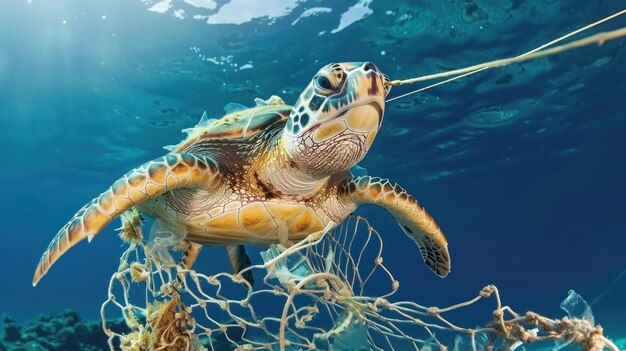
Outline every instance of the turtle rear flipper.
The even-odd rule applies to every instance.
[[[237,274],[242,270],[250,266],[251,264],[251,260],[247,254],[243,245],[227,245],[225,248],[231,264],[233,268],[233,274]],[[180,264],[180,268],[184,270],[191,270],[202,248],[202,245],[188,240],[185,240],[187,247],[182,257]],[[242,274],[242,277],[252,286],[254,286],[254,279],[251,269]],[[178,278],[182,282],[185,278],[185,273],[179,272]]]
[[[203,246],[200,244],[187,240],[185,240],[186,247],[179,263],[179,268],[178,272],[177,279],[183,285],[185,280],[187,270],[191,270],[199,255]]]
[[[247,254],[244,245],[230,245],[225,247],[230,261],[233,268],[234,274],[237,274],[244,269],[251,265],[251,260]],[[241,276],[252,286],[254,286],[254,278],[251,270],[246,270]]]
[[[94,199],[75,214],[73,218],[57,233],[40,259],[33,278],[34,287],[61,256],[74,245],[86,238],[90,241],[108,224],[114,219],[134,206],[147,200],[177,188],[203,186],[209,188],[218,183],[219,172],[214,162],[207,157],[185,153],[169,154],[146,163],[130,171],[119,179],[107,190]]]
[[[345,200],[352,201],[357,204],[374,204],[382,207],[393,216],[402,229],[419,247],[423,260],[431,270],[441,277],[445,277],[449,273],[451,264],[450,257],[447,247],[447,240],[438,225],[414,197],[406,192],[401,186],[386,179],[376,177],[362,176],[350,179],[341,184],[340,191]]]

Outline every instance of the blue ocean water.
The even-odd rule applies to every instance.
[[[0,140],[6,167],[0,174],[3,228],[1,232],[0,310],[24,321],[44,313],[75,307],[84,319],[97,319],[111,273],[116,270],[123,249],[110,224],[91,244],[80,243],[61,259],[35,289],[31,285],[32,272],[48,242],[79,208],[131,168],[165,153],[161,146],[178,143],[183,137],[179,130],[193,126],[205,110],[211,116],[220,116],[229,101],[252,106],[254,98],[276,94],[292,104],[320,66],[331,62],[371,61],[393,79],[409,78],[519,54],[622,9],[624,3],[603,1],[487,0],[440,1],[324,0],[282,0],[265,3],[241,0],[101,1],[13,1],[0,4]],[[370,174],[394,179],[415,195],[438,221],[448,238],[453,265],[451,275],[439,280],[423,264],[417,249],[381,209],[364,208],[359,211],[385,236],[385,262],[402,285],[396,297],[429,305],[447,305],[473,297],[485,284],[496,284],[501,290],[505,303],[520,311],[531,310],[560,317],[559,304],[573,288],[591,303],[594,315],[610,337],[626,335],[626,279],[617,279],[626,269],[625,249],[626,177],[626,100],[624,39],[483,73],[389,103],[382,130],[362,164]],[[195,269],[210,272],[229,269],[222,249],[206,249]],[[626,27],[626,18],[618,18],[590,32]],[[466,325],[483,324],[490,316],[467,316]],[[415,87],[393,88],[392,97]]]

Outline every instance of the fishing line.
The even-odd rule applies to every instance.
[[[613,281],[608,287],[603,290],[601,294],[596,297],[588,306],[592,307],[596,304],[620,281],[626,274],[626,269],[624,269]]]
[[[396,80],[385,83],[391,86],[397,86],[411,84],[418,82],[447,77],[454,76],[454,77],[386,100],[386,102],[390,102],[455,80],[474,74],[487,69],[506,66],[515,63],[519,63],[556,54],[594,44],[602,45],[604,42],[624,37],[626,36],[626,27],[621,28],[613,31],[605,32],[583,38],[570,43],[565,44],[549,49],[544,49],[570,37],[621,15],[626,14],[626,9],[623,10],[576,30],[525,53],[514,57],[496,60],[459,69],[420,77],[403,80]]]

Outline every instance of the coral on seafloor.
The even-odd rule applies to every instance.
[[[108,350],[107,337],[103,331],[100,321],[91,322],[81,321],[77,312],[72,310],[66,310],[57,314],[43,315],[34,320],[20,325],[12,318],[4,315],[2,326],[3,332],[0,336],[0,351],[46,351],[50,350],[57,351],[69,351],[78,350],[83,351]],[[109,321],[108,327],[119,332],[128,332],[129,330],[122,318],[117,321]]]

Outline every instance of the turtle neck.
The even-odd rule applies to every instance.
[[[289,196],[304,198],[311,196],[322,188],[328,180],[330,176],[320,176],[308,174],[299,168],[297,164],[288,153],[285,147],[285,142],[289,142],[285,137],[284,133],[278,133],[272,147],[268,151],[262,158],[260,169],[260,174],[261,180],[272,185],[277,190],[283,194]]]

